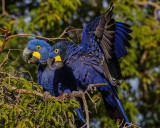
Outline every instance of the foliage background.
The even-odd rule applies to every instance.
[[[66,27],[70,25],[76,28],[83,28],[84,24],[90,22],[91,20],[105,12],[109,5],[113,2],[115,3],[115,20],[125,22],[131,25],[133,31],[132,35],[133,39],[131,42],[132,47],[128,51],[128,55],[120,60],[124,82],[119,89],[119,95],[127,115],[130,121],[142,127],[156,128],[160,126],[160,87],[160,28],[160,11],[156,11],[157,16],[155,19],[155,7],[147,5],[141,6],[134,0],[73,0],[75,1],[67,0],[5,0],[6,9],[5,15],[1,15],[5,12],[0,15],[0,27],[5,26],[11,31],[11,34],[16,34],[21,33],[41,35],[47,37],[56,37],[60,35]],[[22,77],[28,80],[32,80],[37,83],[37,69],[36,65],[29,65],[24,63],[21,56],[22,51],[18,50],[10,51],[8,58],[2,65],[2,63],[7,54],[9,49],[23,49],[31,38],[16,37],[7,41],[5,48],[1,54],[0,52],[0,78],[8,77],[7,73],[17,77]],[[97,104],[97,115],[92,107],[93,105],[89,102],[91,125],[97,128],[100,127],[106,127],[109,125],[115,127],[114,123],[108,117],[103,104],[101,100]],[[160,6],[160,2],[153,0],[148,0],[159,6]],[[95,94],[92,98],[96,98],[99,94]],[[2,4],[0,1],[0,10],[2,10]],[[76,38],[76,43],[79,43],[79,38]],[[143,2],[149,2],[146,0],[139,0]],[[51,44],[56,42],[47,42]],[[2,79],[0,83],[2,87]],[[27,88],[28,84],[24,84]],[[0,40],[0,46],[2,43]],[[29,71],[30,73],[26,72],[24,71]]]

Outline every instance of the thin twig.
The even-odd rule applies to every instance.
[[[6,72],[0,72],[0,74],[7,74],[9,76],[8,78],[16,78],[10,74]],[[0,78],[0,79],[4,79],[4,78]],[[5,78],[7,78],[5,77]]]
[[[0,18],[2,16],[6,16],[13,19],[17,22],[18,22],[18,19],[14,16],[7,13],[5,7],[5,0],[2,0],[2,13],[0,14]]]
[[[79,128],[84,128],[87,124],[86,123],[81,127]]]
[[[93,100],[92,99],[88,93],[89,90],[87,88],[84,92],[80,91],[73,91],[73,95],[74,97],[78,97],[82,98],[83,103],[86,116],[86,123],[83,127],[82,125],[82,128],[86,126],[88,127],[86,128],[90,128],[89,117],[89,112],[87,103],[85,95],[86,94],[90,97],[91,101],[96,105],[96,103],[95,103],[97,99],[95,101]],[[43,93],[38,92],[36,91],[32,91],[25,89],[18,89],[17,87],[13,87],[12,85],[12,87],[8,87],[8,85],[3,85],[3,87],[5,87],[8,91],[12,92],[14,91],[19,93],[19,97],[21,94],[30,94],[38,96],[44,98],[44,97]],[[58,100],[61,98],[53,96],[49,95],[48,94],[47,99],[49,98],[50,99]],[[107,83],[100,83],[96,84],[93,85],[97,86],[102,85],[107,85]],[[70,127],[76,128],[76,126],[69,121],[71,123],[68,123],[72,126]],[[69,98],[67,97],[71,98],[71,94],[67,94],[69,95],[64,97]]]
[[[147,57],[148,51],[149,50],[145,50],[140,60],[140,64],[143,64]]]
[[[94,105],[95,106],[93,106],[96,111],[97,114],[97,110],[96,105],[98,103],[96,103],[98,99],[99,101],[100,97],[97,97],[96,100],[93,100],[88,92],[86,92],[86,93],[91,101]]]
[[[10,32],[8,32],[7,27],[4,26],[3,29],[1,27],[0,30],[4,32],[4,35],[2,35],[4,38],[3,42],[0,49],[0,53],[4,48],[5,44],[7,40],[7,37]]]
[[[157,14],[160,9],[160,5],[157,4],[157,3],[149,1],[136,1],[135,3],[138,5],[149,5],[155,8],[154,11],[154,20],[158,21],[157,20]]]
[[[87,128],[90,128],[89,119],[89,115],[88,106],[86,101],[85,94],[82,94],[82,100],[83,102],[86,115],[86,120]]]
[[[14,34],[16,35],[12,35],[7,38],[7,40],[14,37],[24,36],[28,36],[35,37],[40,39],[49,40],[47,41],[52,41],[60,39],[67,39],[65,38],[59,38],[61,37],[55,38],[48,38],[41,36],[34,35],[30,34]]]
[[[2,0],[2,14],[5,14],[5,0]]]
[[[11,51],[24,51],[21,49],[9,49],[7,54],[5,58],[0,65],[0,68],[8,58]]]
[[[59,37],[55,38],[49,38],[41,36],[34,35],[30,34],[18,34],[12,35],[7,38],[7,40],[14,37],[23,36],[30,36],[35,37],[41,39],[47,40],[52,42],[56,40],[61,40],[66,39],[68,38],[63,38],[61,37],[70,32],[76,31],[79,31],[83,29],[75,29],[68,31],[67,30],[72,26],[68,26],[70,27],[67,27]]]
[[[29,71],[22,71],[20,72],[16,72],[19,74],[24,73],[28,73],[32,81],[33,81],[33,79]]]
[[[73,124],[71,120],[69,120],[69,124],[71,128],[77,128],[75,124]]]
[[[123,127],[122,125],[124,121],[124,118],[119,125],[118,128]]]
[[[28,37],[28,36],[35,37],[41,39],[47,40],[52,42],[56,40],[65,40],[69,38],[61,38],[66,34],[70,32],[83,30],[81,29],[74,29],[73,27],[69,26],[65,29],[59,37],[55,38],[49,38],[41,36],[34,35],[30,34],[17,34],[9,36],[7,35],[11,32],[8,32],[7,27],[4,26],[3,28],[0,28],[0,30],[4,32],[4,35],[0,35],[0,36],[4,38],[0,51],[1,52],[4,48],[7,41],[9,39],[16,37],[22,37],[20,36],[25,37],[23,36]],[[72,28],[72,30],[67,30],[71,28]]]
[[[65,124],[65,122],[62,117],[62,116],[59,115],[59,117],[62,123],[63,128],[64,128]]]
[[[140,127],[132,123],[128,123],[128,122],[126,122],[124,123],[124,120],[121,121],[121,123],[119,124],[119,126],[116,127],[119,128],[123,127],[123,128],[129,128],[133,126],[133,127],[140,128]],[[124,124],[123,124],[124,123]]]
[[[44,97],[43,93],[38,92],[34,90],[35,91],[31,91],[26,89],[19,89],[16,87],[10,87],[9,89],[7,85],[4,85],[4,86],[7,90],[12,92],[13,91],[23,94],[30,94],[38,96],[44,98]],[[47,98],[52,99],[58,100],[57,99],[59,98],[54,96],[48,95]]]
[[[132,123],[128,123],[126,122],[123,128],[130,128],[132,126],[133,127],[140,128],[140,127]]]

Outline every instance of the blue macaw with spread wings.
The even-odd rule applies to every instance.
[[[71,94],[73,90],[74,91],[77,91],[77,82],[75,78],[74,80],[74,76],[70,68],[67,67],[62,65],[61,68],[57,69],[54,71],[50,69],[49,68],[47,65],[47,60],[49,55],[49,51],[52,47],[46,42],[42,40],[34,39],[35,40],[30,40],[27,45],[23,52],[23,58],[27,63],[32,64],[39,64],[38,71],[38,81],[41,86],[42,86],[45,93],[43,94],[48,95],[47,92],[48,92],[53,96],[59,96],[65,94],[63,93]],[[81,105],[81,109],[75,108],[77,115],[76,117],[78,121],[77,122],[77,123],[79,126],[80,127],[84,125],[85,125],[82,108],[82,103],[81,99],[77,99],[76,97],[76,99],[80,104]],[[55,64],[52,65],[52,69],[53,68],[57,67],[55,62]],[[67,43],[69,41],[63,41]],[[57,50],[56,52],[58,52]],[[57,59],[59,59],[58,57]],[[60,65],[59,63],[58,65]]]
[[[57,64],[54,70],[57,68],[61,68],[64,66],[71,68],[74,76],[73,78],[77,80],[78,85],[78,89],[83,91],[88,88],[92,90],[95,85],[101,83],[101,85],[97,86],[97,91],[101,92],[105,106],[108,111],[110,116],[115,119],[120,119],[126,122],[129,122],[125,114],[117,93],[117,85],[121,85],[123,81],[122,79],[120,67],[118,60],[121,57],[127,54],[126,46],[131,47],[129,42],[132,38],[128,33],[132,32],[129,25],[121,22],[116,22],[113,17],[113,8],[112,4],[109,9],[102,15],[96,18],[91,22],[86,25],[83,30],[81,43],[79,47],[75,43],[68,41],[69,42],[63,41],[57,43],[50,49],[49,56],[47,63],[49,68],[53,70],[52,65],[53,63]]]

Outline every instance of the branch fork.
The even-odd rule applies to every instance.
[[[0,49],[0,54],[2,52],[8,39],[12,39],[11,38],[22,36],[25,37],[32,36],[30,37],[35,37],[39,39],[42,39],[47,40],[52,42],[56,40],[68,40],[68,37],[64,38],[63,37],[64,35],[70,32],[79,31],[83,30],[81,29],[75,29],[71,26],[68,26],[59,37],[55,38],[49,38],[41,36],[34,35],[30,34],[17,34],[8,36],[9,33],[12,33],[10,32],[8,32],[7,27],[4,26],[3,28],[0,28],[0,31],[3,31],[4,33],[4,35],[0,35],[0,37],[3,37],[4,38],[3,43]]]

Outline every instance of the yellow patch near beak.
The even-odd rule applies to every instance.
[[[62,61],[61,57],[59,55],[55,57],[55,62],[58,61]]]
[[[39,52],[33,52],[32,55],[33,56],[39,59],[40,59],[41,56]]]

